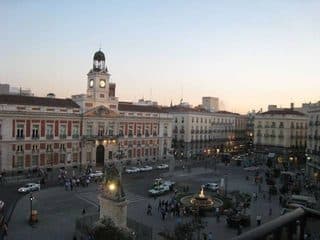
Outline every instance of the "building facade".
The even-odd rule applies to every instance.
[[[306,168],[306,172],[309,177],[319,183],[320,181],[320,102],[314,104],[310,104],[308,108],[308,116],[309,120],[308,125],[308,134],[307,147],[306,154],[307,152]]]
[[[119,102],[115,94],[116,84],[110,82],[110,74],[105,64],[105,54],[101,51],[94,53],[93,67],[88,74],[86,94],[75,95],[70,99],[57,99],[51,94],[45,98],[29,96],[0,95],[0,171],[20,171],[38,168],[50,168],[72,166],[103,166],[110,163],[129,164],[144,164],[151,161],[160,161],[170,156],[171,148],[172,116],[165,107],[141,105],[125,102]]]
[[[1,171],[19,171],[34,168],[44,168],[59,167],[71,165],[78,165],[81,160],[81,124],[80,109],[78,105],[69,99],[59,99],[45,98],[26,96],[0,95],[0,131],[1,135],[0,148],[0,167]]]
[[[307,121],[308,119],[306,115],[292,109],[282,109],[278,110],[272,110],[265,112],[256,114],[254,121],[254,138],[255,152],[261,156],[273,158],[273,163],[279,163],[287,166],[292,165],[298,165],[302,163],[307,141]]]
[[[226,111],[210,112],[204,109],[198,108],[193,108],[181,106],[175,106],[170,108],[170,112],[173,117],[173,130],[172,137],[175,159],[202,159],[220,153],[238,153],[245,145],[241,142],[246,142],[246,128],[247,124],[246,122],[247,118],[238,114],[227,112]]]

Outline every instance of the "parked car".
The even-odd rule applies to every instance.
[[[88,175],[92,178],[96,178],[101,177],[103,176],[103,172],[101,171],[96,171],[91,173]]]
[[[148,165],[142,167],[141,166],[140,171],[151,171],[153,168],[150,166],[146,166]]]
[[[165,169],[169,168],[168,164],[161,164],[157,166],[157,169]]]
[[[140,172],[140,168],[136,167],[129,167],[131,168],[126,168],[125,172],[128,173],[135,173]]]
[[[24,186],[19,188],[18,191],[18,192],[23,193],[28,193],[34,191],[39,191],[40,189],[40,184],[34,183],[29,183]]]
[[[219,190],[219,184],[215,183],[207,183],[201,186],[201,187],[205,189],[206,190],[212,191],[216,191]]]

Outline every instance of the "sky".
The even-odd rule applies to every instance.
[[[87,74],[92,66],[93,53],[101,47],[106,55],[108,68],[112,76],[112,82],[117,83],[116,94],[123,101],[136,101],[141,98],[151,99],[163,105],[178,104],[181,99],[195,106],[201,103],[202,96],[210,96],[219,97],[225,110],[244,113],[250,110],[266,109],[268,103],[284,107],[293,102],[298,105],[304,102],[315,102],[320,100],[320,0],[314,0],[232,0],[194,0],[174,0],[118,1],[114,0],[88,1],[78,1],[1,0],[0,5],[0,83],[8,83],[12,86],[29,88],[38,96],[43,96],[52,91],[59,97],[69,97],[73,94],[86,93]]]

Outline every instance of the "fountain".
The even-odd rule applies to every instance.
[[[205,196],[203,187],[202,186],[200,193],[196,195],[189,195],[184,197],[180,200],[182,204],[186,206],[203,210],[210,210],[213,208],[220,207],[224,204],[223,203],[220,199],[213,197],[209,196]]]

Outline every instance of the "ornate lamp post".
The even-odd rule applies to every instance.
[[[34,198],[32,192],[30,192],[29,201],[30,199],[30,214],[29,221],[31,225],[33,222],[32,214],[33,212],[33,202]]]

